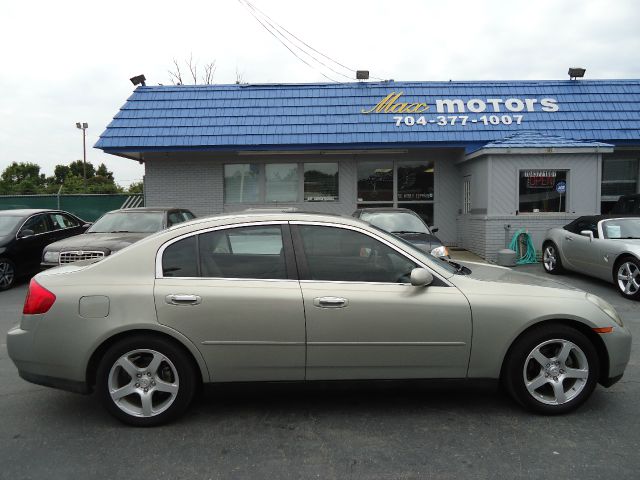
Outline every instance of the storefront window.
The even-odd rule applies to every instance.
[[[358,163],[357,171],[358,177],[358,202],[371,201],[375,202],[386,201],[393,202],[393,189],[394,167],[392,161],[368,161]]]
[[[567,212],[567,194],[568,190],[567,171],[561,170],[520,170],[519,189],[519,212],[524,213]]]
[[[622,195],[633,194],[637,193],[638,171],[638,160],[634,159],[604,159],[602,173],[602,191],[601,193],[603,197],[617,197]]]
[[[268,164],[265,166],[266,192],[265,202],[296,202],[298,199],[298,169],[297,164]]]
[[[415,162],[402,162],[398,164],[397,171],[397,199],[399,202],[408,201],[430,201],[434,200],[434,171],[433,162],[429,161],[419,161]]]
[[[259,166],[254,164],[228,164],[224,166],[224,199],[225,203],[255,203],[259,201],[259,191],[258,186],[259,170]]]
[[[338,201],[338,163],[304,163],[304,202],[315,202]]]

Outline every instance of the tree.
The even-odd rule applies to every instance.
[[[30,194],[39,193],[45,185],[46,178],[45,175],[40,173],[40,166],[36,164],[28,162],[12,162],[3,172],[0,176],[0,190],[5,194]]]
[[[107,170],[107,168],[105,164],[101,163],[96,171],[96,176],[99,176],[104,177],[112,181],[114,180],[113,173]]]
[[[134,182],[130,184],[127,193],[134,194],[142,194],[144,185],[143,186],[143,181],[139,181],[141,182]]]
[[[213,79],[216,68],[216,60],[204,64],[199,76],[198,74],[199,66],[198,62],[193,60],[193,55],[191,54],[188,60],[183,61],[188,72],[185,76],[181,69],[180,64],[174,57],[173,62],[174,66],[173,69],[168,71],[170,77],[170,81],[175,85],[185,85],[185,80],[192,81],[192,85],[201,84],[208,85],[213,84]]]
[[[70,163],[69,168],[72,175],[77,176],[84,179],[84,164],[82,160],[77,160]],[[88,179],[96,175],[95,169],[92,163],[87,161],[86,164],[86,178]]]

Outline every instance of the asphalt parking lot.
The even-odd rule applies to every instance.
[[[575,413],[558,417],[544,417],[526,413],[492,385],[460,383],[328,386],[316,387],[280,385],[209,389],[198,399],[190,412],[177,423],[154,429],[136,429],[124,426],[105,413],[92,396],[82,396],[33,385],[21,380],[7,354],[4,335],[19,317],[26,289],[26,283],[0,295],[0,479],[149,478],[157,479],[276,478],[363,478],[386,479],[536,478],[581,479],[637,478],[640,467],[640,381],[638,340],[640,336],[640,303],[624,300],[610,284],[569,273],[558,279],[606,298],[615,306],[634,335],[632,357],[624,378],[610,389],[598,387],[590,400]],[[516,267],[521,271],[544,275],[541,265]]]

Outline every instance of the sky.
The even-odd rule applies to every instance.
[[[116,0],[105,2],[61,0],[3,1],[1,9],[0,53],[0,172],[12,162],[33,162],[41,165],[43,174],[52,175],[55,165],[82,159],[82,132],[75,127],[76,122],[87,122],[87,160],[96,165],[105,163],[121,186],[143,179],[144,166],[127,159],[105,154],[92,146],[134,89],[128,78],[144,73],[148,85],[170,85],[174,58],[183,65],[189,57],[201,65],[216,61],[214,83],[235,83],[238,75],[247,83],[275,83],[328,82],[320,72],[304,64],[273,38],[238,0],[195,0],[141,2]],[[324,0],[320,2],[280,0],[250,0],[254,5],[315,49],[353,69],[370,70],[372,76],[399,81],[566,79],[568,67],[586,67],[586,78],[640,78],[640,2],[636,0]]]

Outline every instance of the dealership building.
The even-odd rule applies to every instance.
[[[141,86],[136,89],[101,135],[96,148],[145,164],[145,201],[148,206],[170,205],[188,208],[198,215],[240,211],[250,208],[295,207],[301,210],[351,215],[356,208],[387,206],[413,209],[435,227],[444,243],[468,249],[492,261],[517,229],[526,228],[539,250],[545,229],[566,224],[580,215],[607,212],[620,195],[639,192],[640,126],[640,80],[578,80],[559,81],[377,82],[318,84],[253,84],[182,86]]]

